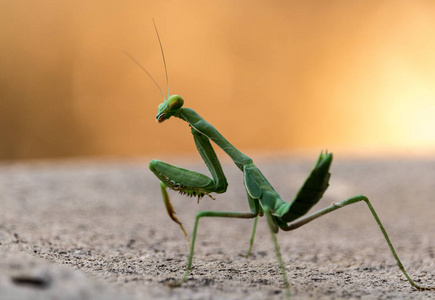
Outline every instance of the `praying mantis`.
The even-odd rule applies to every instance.
[[[387,233],[369,199],[361,194],[343,201],[334,203],[313,213],[306,215],[311,208],[319,202],[329,185],[330,169],[333,157],[332,153],[321,152],[311,172],[293,200],[289,202],[285,202],[274,189],[267,179],[255,165],[253,160],[238,150],[209,123],[192,109],[183,107],[184,101],[179,95],[169,95],[168,74],[160,36],[154,23],[161,51],[166,74],[167,96],[147,70],[127,52],[126,53],[139,67],[143,69],[157,86],[163,95],[163,101],[158,107],[156,122],[161,123],[173,117],[177,118],[188,123],[197,149],[211,174],[212,178],[197,172],[174,166],[159,160],[152,160],[148,166],[160,181],[160,187],[165,207],[170,218],[179,225],[189,244],[190,250],[184,276],[173,286],[179,286],[186,281],[191,271],[199,220],[206,217],[254,219],[252,232],[248,250],[246,256],[250,255],[253,245],[257,222],[259,217],[266,217],[275,252],[286,293],[286,297],[290,298],[290,286],[276,235],[280,231],[292,231],[312,221],[341,208],[355,203],[362,202],[366,204],[379,227],[400,269],[411,286],[419,290],[433,290],[435,287],[424,287],[415,283],[408,274],[402,264],[393,246]],[[198,198],[198,202],[202,197],[207,196],[212,198],[211,193],[221,194],[226,192],[228,184],[220,162],[215,152],[211,142],[220,147],[233,161],[243,174],[243,181],[247,196],[250,211],[246,212],[211,211],[201,211],[196,216],[192,234],[190,239],[182,224],[176,216],[168,194],[167,189],[171,189],[185,195]]]

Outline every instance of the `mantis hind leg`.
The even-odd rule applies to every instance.
[[[276,234],[278,230],[277,226],[271,213],[270,210],[265,210],[265,215],[266,215],[270,230],[271,235],[275,250],[275,252],[278,262],[279,268],[283,278],[283,281],[286,295],[286,299],[290,299],[290,286],[287,274],[281,254],[279,245],[277,239]]]
[[[251,235],[249,247],[247,252],[245,256],[245,257],[249,257],[251,253],[254,241],[258,219],[258,215],[257,217],[255,217],[254,223]]]
[[[366,203],[381,231],[397,263],[399,268],[402,272],[410,284],[414,287],[420,290],[435,290],[435,287],[423,287],[415,283],[411,278],[406,271],[395,250],[385,229],[380,220],[376,212],[370,202],[368,198],[362,195],[358,195],[341,202],[335,203],[327,207],[309,215],[293,222],[289,224],[281,223],[277,220],[279,226],[282,230],[287,231],[293,230],[298,228],[324,215],[348,205],[363,201]]]

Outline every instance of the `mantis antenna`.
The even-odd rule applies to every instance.
[[[155,28],[159,43],[161,51],[164,64],[166,78],[167,90],[167,96],[169,99],[169,91],[168,74],[166,64],[164,53],[161,41],[159,35],[154,19],[153,18],[153,23]]]
[[[156,85],[162,94],[164,102],[165,100],[166,102],[165,97],[163,90],[160,87],[156,81],[146,69],[131,55],[125,50],[124,49],[124,53],[136,64],[144,71],[146,72],[146,73]]]
[[[137,65],[144,71],[156,85],[162,94],[164,103],[166,100],[165,95],[163,91],[156,81],[146,69],[146,68],[141,65],[130,53],[125,50],[124,49],[124,53]],[[161,51],[164,64],[166,78],[167,90],[167,96],[169,99],[169,89],[168,76],[165,58],[162,45],[157,28],[154,20],[153,18],[153,23],[155,28],[159,43]]]

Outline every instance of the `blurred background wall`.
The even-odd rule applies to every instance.
[[[2,0],[0,6],[0,159],[7,160],[39,158],[112,156],[119,157],[151,156],[157,154],[185,154],[196,151],[187,125],[176,119],[158,125],[155,121],[156,110],[162,96],[151,80],[122,51],[127,50],[143,64],[166,91],[165,78],[160,50],[152,22],[154,17],[161,37],[167,61],[171,94],[179,94],[185,99],[185,106],[196,110],[242,151],[281,152],[309,149],[344,149],[356,151],[391,149],[404,152],[433,151],[435,147],[435,3],[431,1],[224,1],[56,1],[52,0],[30,1]]]

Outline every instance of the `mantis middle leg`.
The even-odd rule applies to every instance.
[[[200,211],[196,216],[193,231],[191,238],[190,249],[186,270],[182,278],[176,285],[177,286],[181,285],[186,281],[191,269],[194,252],[196,238],[198,226],[200,218],[205,217],[215,217],[230,218],[234,218],[249,219],[258,217],[258,212],[246,212],[248,213],[240,212],[206,211]]]

